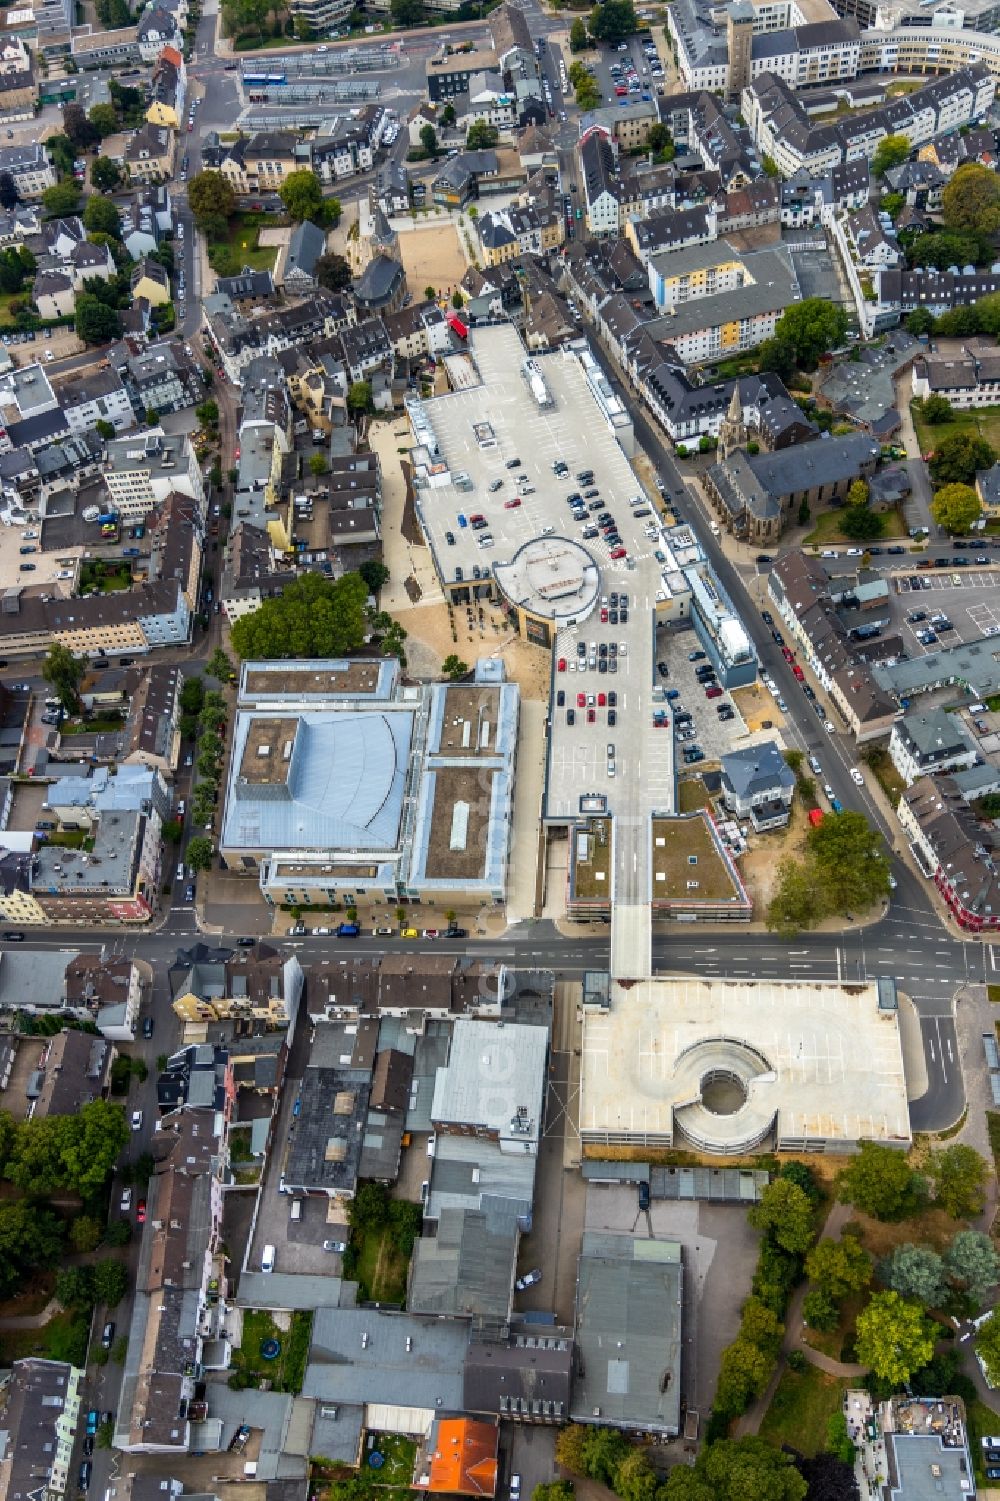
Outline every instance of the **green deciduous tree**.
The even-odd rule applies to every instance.
[[[839,305],[816,296],[791,305],[777,322],[774,338],[790,347],[796,364],[806,370],[814,368],[820,355],[842,343],[847,330],[848,321],[846,311]]]
[[[127,1265],[115,1259],[106,1258],[95,1263],[92,1269],[95,1300],[111,1309],[126,1296],[129,1286],[129,1277]]]
[[[288,585],[281,596],[266,600],[257,611],[237,621],[232,628],[232,645],[241,658],[339,657],[357,650],[363,642],[366,625],[364,611],[367,589],[359,574],[351,572],[335,582],[310,572]]]
[[[610,43],[616,43],[635,33],[638,28],[638,21],[632,0],[604,0],[603,4],[596,5],[589,18],[588,27],[591,35],[596,39]]]
[[[187,192],[188,200],[196,225],[211,238],[218,238],[225,234],[227,222],[235,212],[236,198],[233,188],[219,171],[205,170],[196,174],[189,182]]]
[[[109,342],[121,334],[121,323],[117,311],[102,301],[95,294],[81,293],[77,296],[75,312],[75,329],[78,337],[85,343],[94,345]]]
[[[791,1455],[776,1448],[760,1437],[754,1436],[735,1440],[724,1439],[706,1446],[699,1455],[693,1470],[695,1479],[707,1488],[708,1501],[803,1501],[807,1485],[796,1468]],[[663,1501],[701,1501],[701,1493],[681,1488],[670,1489],[675,1476],[687,1471],[685,1465],[672,1469]]]
[[[807,1254],[804,1269],[809,1279],[835,1299],[840,1300],[851,1292],[861,1290],[869,1284],[872,1274],[872,1261],[861,1244],[854,1236],[846,1235],[837,1241],[827,1239],[820,1242]]]
[[[820,1286],[810,1290],[803,1299],[802,1308],[803,1318],[808,1326],[820,1332],[832,1332],[839,1324],[839,1309],[836,1301],[828,1291]]]
[[[838,816],[825,818],[819,825],[810,828],[807,837],[807,849],[815,869],[818,883],[830,912],[845,912],[866,908],[889,893],[889,864],[881,834],[869,824],[863,814],[846,810]]]
[[[814,1234],[812,1206],[807,1196],[798,1185],[787,1179],[778,1178],[772,1181],[764,1190],[758,1203],[752,1206],[748,1214],[748,1221],[753,1227],[762,1231],[776,1244],[788,1253],[799,1254],[804,1253],[811,1243]]]
[[[319,223],[323,216],[323,198],[321,184],[313,171],[307,168],[292,172],[284,181],[280,189],[280,197],[290,217],[297,222],[308,220]]]
[[[94,1251],[102,1239],[102,1225],[97,1219],[87,1215],[79,1215],[72,1221],[69,1231],[69,1238],[75,1250],[81,1253],[86,1253]]]
[[[221,682],[227,682],[233,671],[233,663],[223,648],[218,647],[213,652],[205,665],[206,674]]]
[[[358,571],[365,583],[370,594],[377,595],[379,591],[390,578],[390,572],[384,563],[372,559],[364,562],[359,566]]]
[[[390,10],[393,20],[398,26],[411,27],[420,25],[425,20],[425,11],[421,0],[390,0]]]
[[[950,1278],[964,1288],[975,1301],[979,1302],[1000,1278],[1000,1259],[989,1236],[981,1232],[973,1230],[964,1230],[956,1234],[945,1255],[945,1267]]]
[[[94,1302],[93,1275],[91,1266],[68,1266],[61,1269],[57,1276],[55,1287],[55,1296],[64,1308],[91,1308]]]
[[[773,1357],[749,1340],[738,1336],[722,1353],[714,1404],[715,1411],[734,1416],[744,1412],[751,1402],[765,1390],[773,1368]]]
[[[313,453],[308,460],[308,468],[310,473],[314,476],[320,476],[328,472],[329,467],[329,463],[325,454],[321,453]]]
[[[908,259],[912,265],[946,270],[951,265],[977,264],[983,257],[983,241],[976,233],[939,230],[920,234],[914,239],[908,250]]]
[[[80,104],[72,102],[63,107],[63,132],[70,141],[76,151],[81,152],[89,149],[99,139],[99,133]]]
[[[773,931],[790,935],[814,925],[823,915],[824,907],[821,895],[817,888],[812,866],[806,862],[787,858],[779,862],[776,879],[766,914],[767,927]]]
[[[861,1141],[858,1152],[841,1172],[837,1181],[837,1194],[841,1201],[853,1204],[864,1213],[885,1221],[901,1220],[919,1209],[924,1199],[925,1186],[922,1177],[912,1169],[901,1151],[870,1141]]]
[[[925,421],[932,425],[938,425],[952,421],[954,417],[953,409],[949,401],[943,397],[934,395],[924,399],[921,410],[921,414]]]
[[[318,284],[329,291],[342,291],[350,286],[352,279],[350,266],[345,257],[339,254],[332,252],[322,255],[317,261],[315,273]]]
[[[76,714],[80,708],[79,689],[85,666],[84,659],[75,657],[71,651],[59,642],[54,642],[49,649],[42,670],[42,675],[68,714]]]
[[[92,161],[90,171],[91,182],[94,188],[103,193],[115,191],[123,181],[122,169],[111,158],[100,156]]]
[[[72,143],[66,135],[61,133],[46,139],[45,148],[53,165],[63,175],[71,176],[73,171],[76,153]]]
[[[899,134],[884,136],[872,159],[872,173],[877,177],[906,161],[912,149],[909,139],[904,135]]]
[[[210,870],[215,849],[214,842],[209,836],[196,836],[190,840],[186,848],[185,857],[187,863],[196,871]]]
[[[905,326],[908,332],[915,337],[919,337],[933,331],[935,324],[934,316],[925,308],[919,308],[907,315]]]
[[[859,541],[875,540],[883,535],[885,522],[882,515],[869,509],[866,504],[860,505],[847,505],[840,516],[840,528],[844,535],[852,540]]]
[[[574,1487],[573,1482],[567,1479],[545,1483],[541,1483],[533,1488],[531,1501],[573,1501],[574,1495]]]
[[[885,1286],[906,1297],[915,1299],[927,1307],[938,1308],[945,1297],[945,1268],[942,1258],[930,1247],[905,1243],[895,1247],[891,1254],[879,1263],[879,1278]]]
[[[7,1298],[17,1291],[25,1276],[36,1268],[47,1268],[56,1264],[62,1254],[64,1245],[62,1224],[52,1210],[41,1204],[21,1201],[0,1205],[0,1296]]]
[[[657,1474],[653,1469],[646,1454],[641,1448],[631,1447],[619,1463],[615,1472],[613,1484],[615,1493],[625,1501],[654,1501],[659,1483]]]
[[[937,524],[953,535],[966,535],[981,515],[981,504],[974,488],[970,484],[950,483],[935,492],[931,504],[931,512]]]
[[[348,412],[354,417],[365,415],[373,410],[373,394],[370,382],[362,380],[352,382],[348,390],[347,401]]]
[[[585,1475],[585,1441],[588,1429],[581,1425],[570,1424],[557,1432],[555,1447],[555,1458],[560,1467],[579,1475]]]
[[[88,120],[101,140],[118,132],[119,124],[117,112],[113,104],[95,104],[88,113]]]
[[[880,1380],[897,1385],[907,1382],[912,1372],[930,1360],[934,1347],[934,1328],[918,1305],[906,1301],[895,1291],[876,1293],[857,1319],[856,1351],[858,1360],[869,1367]]]
[[[1000,227],[1000,179],[994,171],[977,163],[965,163],[958,168],[945,186],[942,195],[942,218],[949,229],[970,231],[977,235],[987,237],[994,235]]]
[[[426,124],[420,130],[419,137],[422,148],[430,157],[436,157],[439,149],[437,134],[432,125]]]
[[[495,146],[499,138],[499,132],[497,127],[481,121],[476,121],[468,128],[466,143],[468,150],[489,149]]]
[[[589,44],[588,34],[585,23],[581,17],[576,17],[571,26],[569,39],[571,52],[575,53],[586,49]]]
[[[99,231],[120,240],[121,230],[120,216],[113,201],[97,193],[87,199],[83,215],[83,222],[87,231]]]
[[[967,433],[958,432],[945,435],[938,444],[928,466],[936,487],[953,484],[972,486],[977,471],[989,469],[996,460],[996,452],[986,440]]]
[[[73,178],[67,177],[47,188],[42,195],[42,202],[47,214],[51,217],[61,217],[76,213],[79,207],[82,190]]]
[[[184,712],[197,715],[203,706],[205,693],[203,681],[200,676],[193,676],[185,679],[180,694],[180,706]]]
[[[981,1213],[984,1207],[988,1168],[982,1156],[971,1147],[957,1143],[931,1153],[924,1168],[931,1185],[935,1202],[954,1219],[973,1219]]]
[[[447,655],[442,664],[442,673],[454,681],[465,677],[469,670],[468,664],[460,658],[455,653]]]

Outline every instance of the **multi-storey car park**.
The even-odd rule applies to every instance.
[[[676,814],[674,748],[655,664],[658,629],[692,623],[721,679],[729,687],[755,680],[757,661],[744,628],[710,572],[691,529],[665,523],[628,463],[634,440],[628,414],[584,344],[543,358],[528,358],[515,330],[504,326],[472,330],[468,354],[447,361],[454,390],[429,402],[409,400],[416,510],[446,595],[457,604],[488,595],[498,600],[521,635],[552,650],[551,705],[543,816],[549,826],[571,828],[607,816],[611,831],[604,909],[611,920],[611,966],[617,976],[650,974],[654,817]]]
[[[754,681],[758,664],[746,632],[715,579],[690,528],[675,523],[645,496],[629,461],[634,439],[626,411],[584,344],[529,359],[515,331],[507,325],[473,329],[466,355],[445,358],[453,390],[430,401],[409,401],[415,507],[446,595],[456,603],[489,596],[498,601],[519,633],[553,653],[542,820],[570,834],[568,909],[572,917],[605,916],[611,925],[609,975],[592,974],[585,986],[580,1131],[587,1142],[672,1145],[679,1137],[719,1156],[751,1150],[767,1139],[808,1151],[850,1150],[865,1136],[906,1147],[910,1139],[896,990],[891,980],[851,987],[667,980],[652,978],[652,916],[747,918],[748,897],[709,813],[679,814],[675,788],[675,743],[660,677],[659,632],[692,625],[720,681],[731,687]],[[617,528],[610,541],[600,527],[607,514]],[[864,1038],[863,1062],[854,1057],[856,1038]]]

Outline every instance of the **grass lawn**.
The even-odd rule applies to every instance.
[[[81,569],[80,582],[80,593],[96,592],[105,593],[130,589],[132,579],[130,563],[112,564],[92,559],[86,561]]]
[[[381,1231],[353,1231],[353,1241],[357,1249],[356,1277],[359,1283],[359,1298],[363,1301],[372,1301],[405,1304],[407,1270],[408,1262],[394,1243],[391,1229]]]
[[[814,516],[814,528],[804,539],[803,546],[826,546],[836,543],[847,543],[853,541],[853,545],[862,546],[868,545],[849,538],[840,530],[843,509],[832,509]],[[904,520],[897,511],[882,512],[883,530],[881,537],[870,539],[876,546],[886,540],[905,537],[908,535]]]
[[[933,425],[926,423],[912,404],[911,412],[921,452],[925,453],[934,449],[943,437],[956,433],[976,434],[986,439],[996,450],[1000,452],[1000,406],[967,411],[954,411],[952,420],[946,423]]]
[[[987,1121],[990,1143],[994,1159],[995,1168],[1000,1172],[1000,1112],[987,1112]]]
[[[4,1331],[0,1334],[0,1358],[8,1365],[14,1361],[36,1355],[62,1360],[69,1359],[79,1365],[85,1364],[88,1335],[88,1321],[78,1313],[65,1311],[57,1314],[42,1327]]]
[[[896,769],[887,751],[881,747],[871,747],[866,752],[863,759],[867,767],[874,775],[894,807],[898,804],[900,798],[905,790],[905,783]]]
[[[808,1458],[826,1448],[828,1420],[841,1408],[843,1391],[849,1383],[842,1379],[830,1376],[812,1365],[799,1374],[787,1368],[783,1373],[771,1404],[761,1422],[760,1435],[778,1447],[785,1443],[792,1445]]]
[[[678,790],[679,800],[679,812],[684,813],[692,812],[703,807],[710,807],[710,797],[701,778],[690,778],[680,781]]]
[[[235,1363],[248,1375],[267,1378],[275,1389],[297,1392],[301,1390],[312,1327],[312,1313],[300,1311],[292,1312],[290,1328],[282,1330],[267,1311],[249,1310],[243,1314],[242,1342]],[[281,1347],[280,1353],[275,1360],[265,1360],[261,1353],[262,1344],[269,1339],[279,1340]]]
[[[245,225],[241,216],[237,214],[229,224],[229,232],[226,239],[213,241],[210,249],[225,245],[238,260],[240,268],[248,265],[253,271],[273,270],[277,257],[278,247],[258,247],[259,225]]]
[[[987,986],[988,992],[988,998],[990,1002],[996,1003],[1000,1003],[1000,985],[994,985],[992,984]]]
[[[124,718],[120,715],[105,715],[79,721],[66,721],[60,728],[61,736],[69,736],[96,733],[113,733],[123,728]]]
[[[403,1487],[409,1489],[412,1481],[417,1447],[415,1441],[401,1434],[369,1431],[365,1436],[361,1473],[376,1487]],[[367,1457],[374,1452],[381,1454],[386,1462],[378,1469],[371,1469]]]

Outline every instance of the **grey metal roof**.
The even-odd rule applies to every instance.
[[[728,783],[734,794],[741,799],[776,789],[787,789],[795,786],[795,775],[784,760],[775,741],[765,742],[738,749],[722,757],[723,786]]]
[[[468,1328],[460,1323],[395,1314],[390,1315],[369,1309],[319,1308],[314,1316],[312,1344],[302,1394],[323,1402],[357,1404],[373,1403],[453,1412],[462,1410],[462,1369],[468,1338]]]
[[[891,1497],[907,1501],[961,1501],[971,1493],[972,1479],[968,1469],[968,1454],[964,1447],[945,1447],[936,1435],[891,1434],[886,1438],[894,1453],[897,1485],[891,1488]]]
[[[508,1341],[470,1342],[464,1368],[463,1405],[467,1411],[557,1421],[569,1415],[573,1353],[573,1340],[563,1333],[521,1333]]]
[[[433,1160],[426,1216],[436,1221],[447,1208],[478,1209],[488,1198],[503,1198],[513,1202],[522,1216],[530,1218],[537,1157],[530,1153],[518,1154],[502,1151],[497,1143],[479,1137],[442,1134],[437,1137],[436,1155]]]
[[[581,1356],[573,1398],[573,1415],[590,1423],[598,1411],[601,1423],[676,1435],[680,1426],[683,1274],[680,1245],[670,1242],[585,1232],[578,1270],[577,1299],[577,1345]]]
[[[439,1220],[437,1237],[420,1239],[414,1247],[408,1304],[414,1312],[444,1316],[506,1319],[510,1312],[519,1230],[519,1206],[507,1199],[484,1200],[482,1210],[444,1209]]]
[[[300,847],[387,849],[396,848],[413,726],[413,713],[359,710],[355,712],[320,712],[303,714],[299,720],[283,796],[275,797],[272,783],[259,788],[241,781],[239,774],[251,723],[267,716],[267,712],[240,713],[237,717],[229,787],[221,844],[238,848],[294,849]],[[276,710],[273,719],[284,717]]]
[[[326,243],[326,233],[312,222],[305,220],[297,226],[290,237],[285,268],[286,277],[291,273],[296,272],[311,278],[315,271],[316,263],[324,251]]]

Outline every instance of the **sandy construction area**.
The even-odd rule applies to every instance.
[[[410,673],[419,678],[439,677],[441,662],[453,652],[471,667],[478,658],[499,655],[505,663],[508,679],[518,684],[525,699],[547,700],[551,673],[551,653],[513,636],[499,609],[484,601],[482,622],[478,617],[478,609],[473,607],[471,624],[464,607],[455,607],[453,614],[456,640],[453,636],[448,606],[442,603],[417,604],[408,608],[393,608],[392,613],[407,629],[406,651]]]
[[[408,288],[415,301],[422,299],[425,287],[432,286],[440,296],[448,296],[461,281],[468,267],[456,226],[452,221],[443,219],[441,223],[431,227],[401,231],[399,238],[400,252],[407,278]]]

